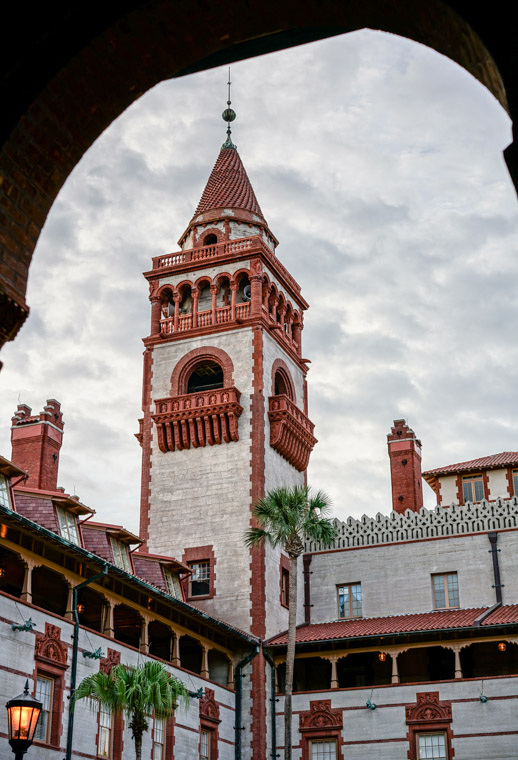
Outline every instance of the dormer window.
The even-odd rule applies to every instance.
[[[129,573],[133,573],[129,553],[128,546],[120,541],[110,536],[110,539],[114,557],[114,564],[119,568]]]
[[[62,537],[75,544],[80,545],[80,541],[77,523],[77,519],[75,515],[67,510],[57,505],[56,508],[60,530]]]
[[[484,487],[482,474],[478,475],[466,476],[462,478],[463,492],[463,497],[464,503],[469,502],[475,503],[484,500]]]
[[[7,477],[0,473],[0,505],[9,509],[13,509],[12,508],[10,501],[9,489],[8,484]]]
[[[168,593],[174,598],[182,600],[182,594],[178,574],[169,568],[164,567],[163,569],[167,587]]]

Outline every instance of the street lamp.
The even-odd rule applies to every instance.
[[[29,694],[29,683],[27,678],[23,694],[7,702],[6,706],[8,715],[9,742],[15,755],[16,760],[22,760],[22,758],[32,744],[35,730],[42,708],[42,703],[38,700]]]

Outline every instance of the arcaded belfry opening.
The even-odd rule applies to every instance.
[[[64,576],[44,566],[38,566],[33,569],[32,574],[32,603],[41,608],[61,616],[64,616],[67,611],[67,604],[69,597],[69,585],[65,579]]]
[[[21,559],[19,555],[2,546],[0,548],[0,591],[11,595],[20,598],[22,595],[26,573],[26,565]]]
[[[206,360],[201,362],[194,367],[189,378],[187,386],[187,393],[198,393],[216,389],[223,388],[224,378],[222,367],[215,361]]]
[[[86,586],[78,592],[78,612],[80,624],[85,626],[91,629],[102,633],[104,625],[107,609],[106,599],[102,594]]]

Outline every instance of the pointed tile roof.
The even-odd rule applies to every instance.
[[[213,209],[226,208],[245,209],[259,216],[264,220],[262,212],[247,174],[237,150],[238,149],[222,147],[199,203],[194,216]]]
[[[437,468],[424,472],[423,475],[428,481],[428,476],[436,476],[445,474],[478,470],[482,470],[494,468],[501,468],[507,466],[513,466],[518,464],[518,452],[504,452],[492,455],[459,463]]]

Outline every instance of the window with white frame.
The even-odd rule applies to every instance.
[[[52,678],[50,678],[38,675],[36,681],[36,686],[35,697],[42,703],[42,707],[40,715],[34,735],[34,740],[40,741],[48,744],[50,740],[50,736],[52,717],[52,704],[54,683]]]
[[[433,596],[434,608],[439,609],[459,607],[459,596],[458,577],[456,572],[451,573],[437,574],[432,575]]]
[[[448,753],[445,733],[441,732],[442,733],[423,733],[417,735],[417,760],[448,760]]]
[[[189,597],[210,595],[210,560],[203,560],[201,561],[189,562],[188,565],[192,573],[189,579]]]
[[[360,583],[350,583],[337,586],[338,602],[338,618],[344,618],[362,617],[362,596]]]
[[[9,509],[12,509],[9,495],[9,489],[7,477],[0,473],[0,505]]]
[[[120,541],[110,536],[110,539],[114,557],[114,564],[121,569],[122,569],[129,573],[133,573],[129,553],[128,546]]]
[[[311,741],[311,760],[336,760],[337,756],[337,744],[335,739],[320,739]]]
[[[200,738],[200,760],[211,760],[211,731],[202,728]]]
[[[163,567],[164,574],[168,591],[170,595],[177,599],[182,599],[182,594],[178,574],[170,569],[171,568]]]
[[[154,717],[153,734],[153,743],[152,760],[163,760],[164,756],[165,734],[165,719]]]
[[[112,711],[111,706],[101,703],[99,707],[99,723],[97,747],[97,755],[100,757],[107,758],[111,758],[112,736]]]
[[[67,510],[59,506],[56,506],[60,530],[62,536],[71,542],[80,546],[80,542],[76,516]]]
[[[468,502],[481,502],[484,498],[484,491],[483,478],[481,474],[477,475],[462,477],[463,495],[464,503]]]

